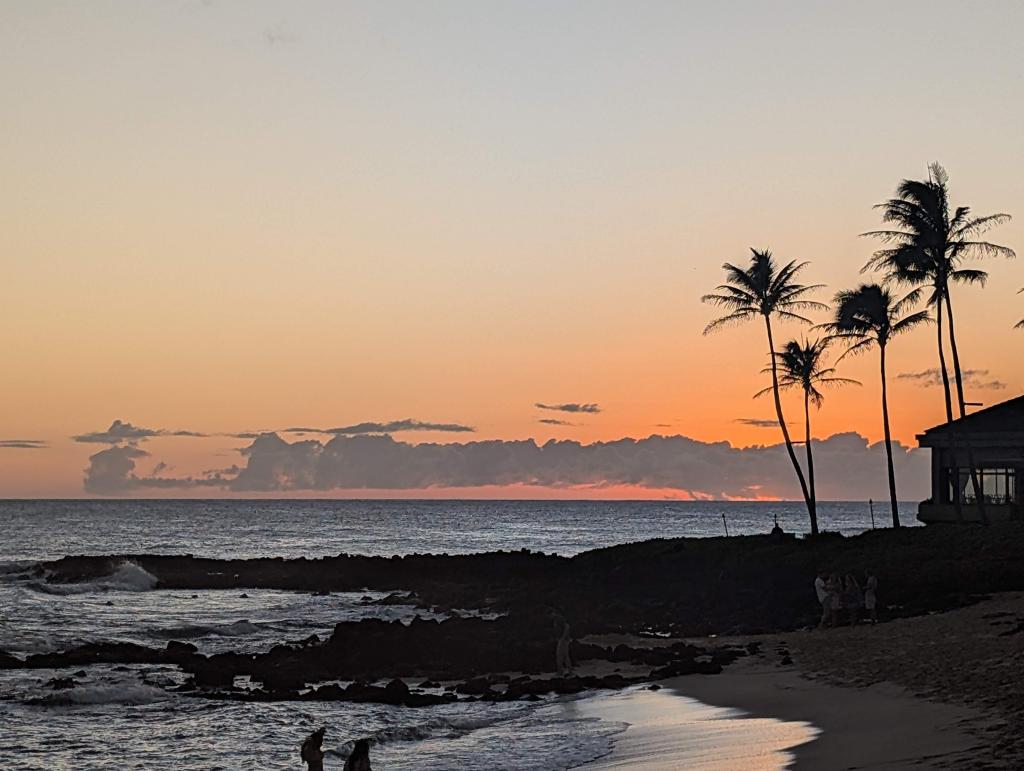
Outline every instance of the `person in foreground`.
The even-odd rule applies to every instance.
[[[326,728],[322,727],[309,735],[303,742],[300,749],[300,754],[301,760],[307,764],[308,771],[324,771],[323,763],[324,753],[322,749],[322,744]]]
[[[312,733],[303,741],[300,751],[300,757],[307,765],[308,771],[324,771],[323,759],[325,754],[322,748],[322,744],[326,728],[322,727]],[[354,742],[353,748],[344,765],[343,771],[372,771],[369,758],[369,743],[367,739],[359,739]]]
[[[360,739],[355,742],[352,752],[346,760],[343,771],[371,771],[369,756],[369,742],[365,739]]]

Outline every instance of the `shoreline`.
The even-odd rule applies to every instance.
[[[735,768],[738,760],[745,768],[820,771],[831,769],[903,769],[910,765],[921,768],[961,766],[960,761],[980,744],[964,727],[983,718],[971,708],[925,700],[889,683],[860,688],[836,685],[809,678],[795,666],[782,667],[759,660],[741,660],[717,675],[692,675],[662,681],[660,691],[643,690],[598,697],[580,708],[581,714],[630,724],[615,740],[611,754],[579,767],[588,771],[628,768],[649,771],[678,768],[707,770]]]

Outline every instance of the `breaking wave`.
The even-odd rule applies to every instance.
[[[115,572],[109,575],[95,580],[78,583],[57,584],[39,580],[28,582],[28,586],[37,591],[48,594],[59,595],[83,594],[92,592],[115,591],[132,591],[136,592],[152,590],[156,586],[158,579],[138,565],[132,562],[123,562]]]
[[[260,626],[247,620],[241,620],[230,623],[224,624],[186,624],[153,630],[153,635],[168,639],[186,639],[210,636],[220,636],[233,637],[257,634],[263,631]]]
[[[170,694],[159,688],[143,684],[86,685],[53,693],[40,698],[32,699],[29,703],[42,706],[76,706],[114,704],[137,705],[153,703],[171,698]]]

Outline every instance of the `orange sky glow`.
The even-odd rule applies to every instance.
[[[257,2],[139,6],[11,3],[0,12],[5,131],[0,141],[0,263],[4,286],[0,314],[0,440],[39,440],[42,449],[0,447],[0,497],[83,496],[83,470],[102,445],[71,440],[120,420],[167,433],[142,440],[134,474],[188,477],[246,462],[233,434],[407,419],[472,427],[472,434],[431,431],[394,434],[404,443],[568,438],[586,444],[661,434],[744,447],[778,443],[780,431],[743,422],[773,418],[771,399],[751,399],[767,383],[765,331],[757,323],[701,335],[717,312],[699,299],[722,280],[722,262],[746,262],[751,245],[811,263],[803,278],[828,285],[818,300],[855,284],[874,244],[857,235],[880,225],[874,206],[937,159],[949,170],[954,201],[981,213],[1010,212],[1016,218],[989,234],[995,242],[1024,249],[1024,63],[1018,53],[1024,5],[946,3],[924,23],[914,8],[876,3],[737,14],[650,2],[627,14],[614,4],[381,4],[313,3],[297,7]],[[955,289],[958,334],[971,400],[990,404],[1024,393],[1024,295],[1024,262],[992,260],[988,287]],[[677,499],[739,493],[611,483],[581,486],[522,485],[299,490],[296,496]],[[892,344],[890,394],[894,436],[905,444],[943,418],[941,390],[900,376],[937,366],[933,328]],[[864,384],[831,392],[812,418],[815,438],[853,431],[876,443],[882,436],[876,354],[844,361],[840,373]],[[932,80],[900,74],[919,46],[921,57],[940,49]],[[539,409],[535,403],[597,403],[600,412],[572,413]],[[204,488],[137,491],[144,496],[244,494]],[[952,83],[961,83],[955,112],[932,115]],[[784,399],[796,435],[802,434],[799,397]],[[807,332],[781,323],[778,340]]]

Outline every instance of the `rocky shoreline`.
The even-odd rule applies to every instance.
[[[450,615],[441,621],[416,618],[410,623],[364,620],[338,623],[329,638],[284,642],[257,654],[230,652],[205,656],[188,643],[171,640],[164,649],[124,643],[103,643],[21,658],[0,651],[0,668],[62,668],[104,664],[174,665],[188,676],[175,690],[212,699],[369,701],[420,706],[461,699],[494,700],[535,699],[546,693],[573,693],[592,688],[614,688],[692,673],[715,673],[749,650],[742,646],[684,643],[681,638],[781,632],[812,626],[819,616],[810,582],[819,568],[842,573],[872,568],[879,577],[884,618],[914,616],[968,605],[994,592],[1024,589],[1024,524],[1012,523],[990,527],[934,527],[871,531],[849,539],[830,534],[807,540],[784,536],[656,540],[592,551],[570,558],[521,551],[458,556],[422,555],[386,558],[343,555],[318,559],[215,560],[190,556],[128,555],[67,557],[38,565],[29,577],[59,584],[98,580],[131,561],[156,578],[157,588],[182,590],[268,588],[325,594],[335,591],[395,591],[385,602],[411,603]],[[566,619],[574,632],[570,652],[573,662],[602,667],[602,674],[554,677],[556,619]],[[630,634],[635,644],[602,645],[584,641],[591,635]],[[456,608],[486,615],[459,615]]]

